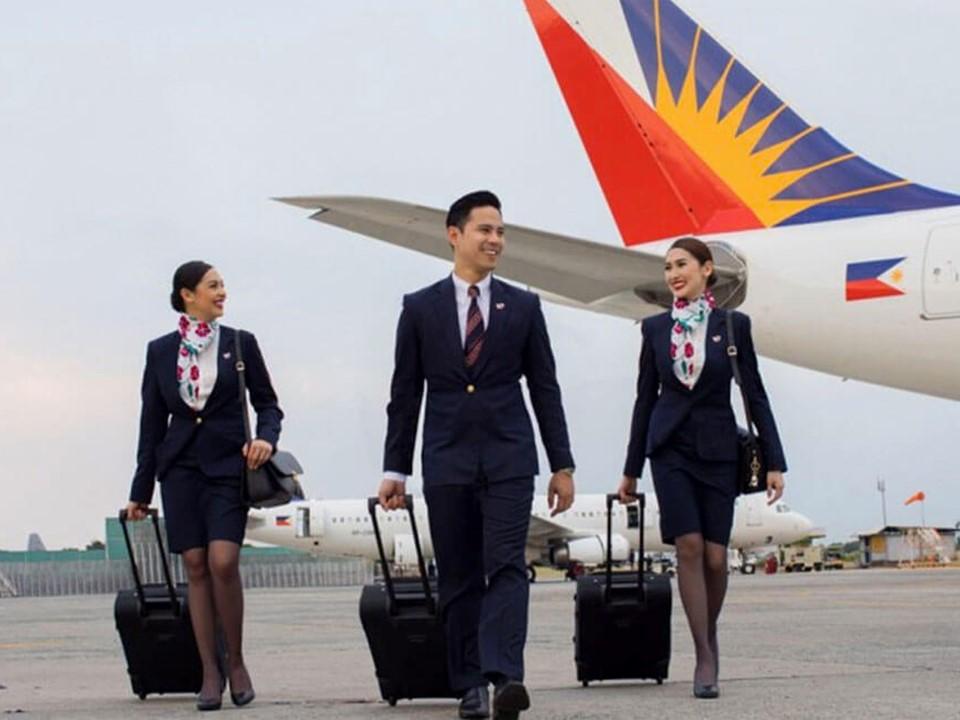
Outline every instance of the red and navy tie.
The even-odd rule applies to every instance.
[[[464,350],[466,367],[470,368],[475,364],[480,354],[483,345],[485,328],[482,315],[478,303],[478,299],[480,292],[478,286],[472,285],[468,288],[468,294],[471,299],[467,315]]]

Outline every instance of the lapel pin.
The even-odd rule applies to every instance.
[[[231,353],[230,352],[225,352],[223,355],[224,360],[225,359],[229,359],[231,357]]]
[[[497,302],[495,306],[497,310],[503,310],[505,307],[505,303],[501,302]]]
[[[720,335],[716,335],[712,337],[713,342],[718,343],[721,341],[721,337]]]

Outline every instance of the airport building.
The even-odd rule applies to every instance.
[[[0,597],[61,595],[111,593],[133,586],[129,557],[120,524],[116,516],[105,519],[105,541],[103,549],[0,551]],[[245,587],[308,587],[358,585],[373,579],[373,562],[354,558],[316,558],[310,554],[285,548],[243,546],[240,569]],[[134,556],[144,583],[163,582],[162,564],[152,522],[137,522],[129,525]],[[175,582],[186,581],[179,555],[172,555],[171,569]]]
[[[957,529],[913,526],[888,526],[875,530],[859,534],[861,562],[861,567],[939,565],[951,563],[957,560]]]

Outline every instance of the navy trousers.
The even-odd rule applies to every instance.
[[[437,565],[439,599],[448,645],[448,665],[452,688],[461,691],[501,679],[523,680],[523,652],[527,634],[529,593],[525,554],[534,486],[534,477],[522,477],[490,483],[480,480],[470,485],[444,485],[424,488],[424,493],[429,511],[431,536]]]

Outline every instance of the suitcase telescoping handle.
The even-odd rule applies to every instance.
[[[379,503],[379,497],[369,497],[368,502],[368,511],[370,515],[379,554],[383,570],[384,579],[391,605],[391,613],[396,614],[398,610],[395,589],[389,568],[389,564],[385,552],[380,528],[377,516],[377,510]],[[409,515],[411,529],[418,562],[418,567],[426,599],[428,611],[432,614],[436,614],[436,606],[429,583],[415,518],[413,495],[404,495],[405,506]]]
[[[158,512],[154,507],[146,511],[152,521],[158,546],[165,579],[170,598],[172,608],[176,615],[180,613],[180,604],[177,597],[160,530]],[[127,509],[120,509],[118,518],[122,529],[137,592],[140,603],[141,613],[146,606],[145,593],[134,554],[127,526]]]
[[[610,596],[612,585],[612,524],[613,506],[619,499],[619,494],[611,493],[606,496],[607,531],[606,540],[605,586],[606,597]],[[641,602],[645,602],[645,588],[643,579],[645,546],[644,529],[645,503],[645,493],[631,494],[639,503],[639,515],[638,519],[639,533],[638,558],[638,588]]]

